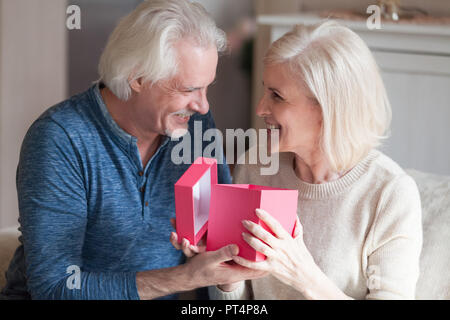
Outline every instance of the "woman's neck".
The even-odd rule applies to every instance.
[[[293,165],[294,171],[297,177],[301,180],[308,183],[315,184],[320,184],[325,183],[339,179],[343,174],[333,171],[328,161],[321,151],[310,151],[308,152],[300,152],[296,153],[293,161]]]

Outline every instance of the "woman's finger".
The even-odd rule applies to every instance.
[[[245,228],[250,231],[253,235],[269,245],[270,247],[274,248],[277,240],[271,233],[266,230],[260,225],[248,220],[243,220],[242,223]]]
[[[301,237],[303,237],[303,228],[301,224],[298,216],[297,216],[295,225],[293,235],[294,238]]]
[[[252,248],[268,257],[272,257],[274,253],[273,249],[271,248],[266,244],[257,238],[245,232],[241,234],[243,238]]]
[[[291,237],[289,234],[278,221],[274,218],[268,213],[262,209],[256,209],[255,211],[257,216],[266,224],[279,239],[285,239],[289,237],[287,236]]]

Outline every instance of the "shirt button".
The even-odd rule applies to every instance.
[[[143,176],[143,171],[140,171],[138,172],[139,176]]]
[[[150,204],[147,202],[146,201],[145,206],[148,206]]]

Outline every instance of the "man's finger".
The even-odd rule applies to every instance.
[[[211,259],[214,261],[219,262],[217,263],[228,261],[233,259],[233,257],[238,255],[239,251],[239,247],[236,245],[232,244],[221,248],[213,252],[211,252]]]
[[[265,271],[267,270],[267,261],[256,262],[248,260],[244,258],[238,256],[234,256],[236,257],[233,257],[233,261],[239,265],[246,268],[254,270]]]
[[[181,246],[182,248],[182,250],[185,256],[189,258],[195,255],[195,252],[192,252],[190,248],[190,243],[188,239],[183,238]]]
[[[171,232],[170,241],[173,246],[178,250],[182,249],[181,248],[181,246],[178,242],[178,238],[176,233],[175,232]]]
[[[196,245],[190,245],[189,248],[196,253],[202,253],[206,251],[206,246],[200,245],[194,246]]]

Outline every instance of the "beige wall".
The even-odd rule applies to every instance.
[[[48,107],[64,99],[66,95],[66,6],[65,1],[57,0],[0,0],[0,173],[0,228],[17,224],[18,213],[15,177],[21,143],[26,132],[31,123]]]

